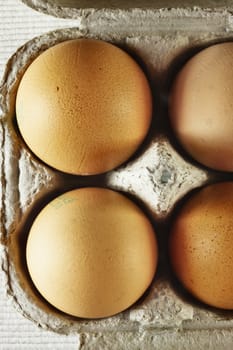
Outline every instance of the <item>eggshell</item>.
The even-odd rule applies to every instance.
[[[209,305],[225,309],[233,309],[233,213],[233,182],[226,182],[208,186],[192,196],[182,209],[175,221],[172,227],[170,239],[170,251],[171,263],[175,273],[183,285],[197,298]]]
[[[153,228],[150,222],[139,208],[131,201],[124,196],[111,190],[96,188],[85,188],[65,193],[51,202],[41,211],[31,227],[27,243],[26,255],[29,272],[35,285],[45,299],[58,309],[74,316],[88,318],[99,318],[113,315],[127,308],[141,297],[152,281],[156,270],[157,262],[157,243]]]
[[[219,170],[226,171],[233,171],[233,98],[233,42],[214,45],[202,51],[189,60],[179,73],[174,83],[171,94],[170,107],[170,116],[171,122],[178,139],[186,150],[194,159],[208,167]]]
[[[103,41],[87,39],[76,39],[57,44],[47,50],[35,59],[25,73],[19,86],[16,101],[16,113],[19,129],[27,145],[39,158],[49,165],[59,170],[74,174],[95,174],[105,172],[118,166],[124,162],[135,152],[146,136],[150,125],[152,112],[152,97],[148,82],[141,68],[127,53],[115,46]]]

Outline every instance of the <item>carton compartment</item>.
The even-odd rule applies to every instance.
[[[103,8],[114,9],[148,8],[154,9],[167,8],[179,8],[196,7],[209,8],[213,9],[226,7],[230,8],[232,6],[232,2],[229,0],[222,1],[214,0],[199,0],[195,1],[195,5],[192,0],[163,0],[133,0],[98,0],[94,2],[90,0],[51,0],[47,1],[43,0],[21,0],[26,4],[34,8],[36,7],[44,10],[45,11],[49,10],[50,5],[51,6],[59,11],[59,8],[82,9],[92,8],[99,9]]]
[[[6,291],[16,308],[25,316],[41,327],[61,333],[67,334],[82,331],[96,332],[147,329],[166,329],[170,328],[197,329],[205,327],[208,320],[208,327],[231,328],[233,324],[232,312],[220,312],[194,301],[177,283],[170,269],[167,253],[167,239],[174,214],[178,210],[184,196],[189,195],[192,190],[210,183],[233,178],[231,174],[225,174],[209,170],[192,160],[180,147],[170,127],[168,113],[168,100],[171,83],[180,68],[186,60],[199,50],[214,43],[233,39],[231,33],[223,30],[209,32],[202,27],[200,31],[153,32],[150,36],[143,26],[140,35],[129,28],[127,36],[120,26],[118,32],[107,31],[104,23],[102,31],[100,23],[92,33],[73,28],[50,32],[27,43],[19,49],[8,63],[1,88],[1,141],[2,145],[1,162],[2,175],[1,210],[2,214],[1,243],[2,268],[4,272]],[[45,49],[62,41],[82,37],[105,40],[117,45],[129,52],[140,64],[148,76],[154,96],[154,112],[152,126],[147,138],[135,155],[125,164],[111,172],[98,176],[85,177],[63,174],[47,166],[34,157],[23,142],[15,124],[15,98],[18,84],[27,66]],[[160,258],[158,271],[152,285],[140,300],[129,309],[113,317],[100,320],[84,320],[68,316],[56,310],[45,301],[34,288],[27,271],[25,256],[26,239],[33,220],[42,207],[53,198],[66,191],[85,186],[106,187],[123,192],[141,206],[153,223],[158,237]],[[151,24],[149,18],[147,28]]]

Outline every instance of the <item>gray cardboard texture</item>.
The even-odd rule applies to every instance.
[[[96,1],[90,0],[47,0],[49,1],[41,0],[22,0],[26,3],[32,6],[36,6],[41,8],[47,8],[48,4],[54,7],[84,8],[122,8],[126,9],[135,8],[149,8],[153,9],[166,8],[183,8],[192,7],[213,8],[217,8],[232,7],[232,1],[230,0],[225,1],[211,0],[195,0],[197,1],[189,0],[142,0],[94,0]]]

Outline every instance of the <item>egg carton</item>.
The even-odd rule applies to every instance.
[[[147,9],[152,9],[152,11],[160,11],[161,9],[176,10],[179,8],[192,10],[197,9],[201,11],[208,11],[212,12],[226,10],[231,11],[233,7],[231,0],[195,0],[197,1],[189,0],[94,0],[96,1],[90,0],[21,0],[22,2],[36,10],[44,13],[53,15],[58,17],[67,18],[85,17],[85,15],[89,14],[96,10],[106,13],[106,9],[111,9],[111,11],[116,13],[122,10],[129,12],[138,9],[142,9],[143,12]]]
[[[176,74],[186,61],[202,48],[224,41],[233,40],[233,17],[229,7],[223,7],[228,2],[212,1],[199,1],[200,6],[205,3],[206,8],[196,7],[184,7],[192,2],[165,1],[167,8],[160,9],[161,1],[148,1],[143,3],[135,1],[127,1],[124,7],[122,1],[111,1],[112,8],[98,10],[70,8],[73,3],[88,4],[90,1],[60,1],[24,0],[28,5],[57,16],[68,18],[81,18],[81,24],[76,28],[56,30],[33,39],[18,49],[6,65],[5,73],[0,88],[0,132],[1,152],[0,157],[1,179],[1,229],[0,234],[1,266],[4,276],[6,293],[18,311],[41,327],[59,333],[66,334],[82,332],[149,331],[154,330],[159,331],[175,329],[191,330],[206,329],[233,329],[233,312],[220,311],[206,306],[194,300],[176,281],[170,269],[167,252],[167,240],[173,215],[187,196],[194,190],[202,186],[219,181],[233,180],[233,175],[210,170],[192,160],[179,145],[169,124],[168,107],[170,86]],[[62,173],[49,167],[36,158],[26,146],[17,128],[15,117],[15,98],[20,80],[30,63],[41,53],[48,48],[60,42],[78,38],[90,38],[104,40],[119,46],[128,52],[140,63],[148,78],[152,89],[154,101],[153,119],[150,131],[146,139],[134,156],[119,168],[105,174],[94,176],[75,176]],[[124,312],[109,318],[97,320],[88,320],[75,318],[58,311],[41,298],[31,282],[26,266],[25,250],[27,237],[31,225],[38,212],[52,199],[68,190],[89,186],[104,187],[121,191],[136,201],[147,213],[154,225],[159,244],[159,264],[157,273],[149,289],[138,302]],[[96,7],[100,8],[110,2],[96,0]],[[183,7],[170,8],[174,2]],[[137,8],[131,8],[137,4],[142,5]]]

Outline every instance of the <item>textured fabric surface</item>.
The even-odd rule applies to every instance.
[[[78,336],[61,336],[54,333],[49,332],[40,329],[35,325],[31,322],[20,315],[10,304],[5,295],[3,288],[2,278],[0,276],[0,350],[21,350],[19,349],[28,350],[44,350],[48,349],[59,350],[79,350],[79,340]]]
[[[46,32],[56,29],[75,26],[79,26],[79,20],[67,20],[55,18],[50,16],[41,14],[31,9],[17,0],[0,0],[0,79],[2,76],[6,62],[16,50],[26,42],[31,39]]]

